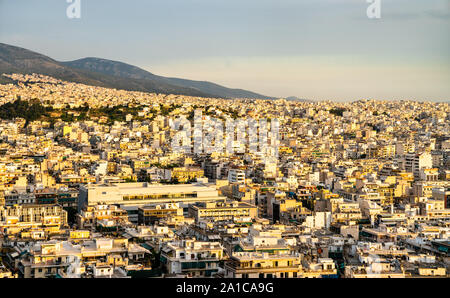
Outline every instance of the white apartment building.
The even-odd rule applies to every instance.
[[[171,203],[179,203],[187,215],[189,204],[200,202],[225,202],[226,198],[219,195],[217,190],[213,187],[201,184],[167,185],[158,185],[146,183],[119,183],[117,184],[91,184],[80,186],[79,199],[79,212],[86,206],[95,206],[101,204],[114,204],[127,211],[131,222],[137,222],[138,218],[138,208],[147,205],[153,205]]]
[[[409,153],[405,155],[405,169],[407,172],[411,172],[413,173],[415,178],[418,179],[420,178],[420,171],[421,169],[432,168],[433,166],[433,159],[431,154],[427,152],[426,152],[418,154],[414,153]]]
[[[245,182],[245,173],[243,170],[235,169],[230,169],[228,173],[228,181],[231,183],[235,183],[244,184]]]
[[[183,240],[172,242],[163,247],[161,251],[161,259],[169,274],[183,274],[194,277],[210,277],[217,273],[219,269],[219,262],[224,258],[224,247],[218,242],[204,242],[193,240]]]
[[[331,212],[316,212],[315,214],[311,216],[307,216],[305,221],[304,224],[305,225],[310,228],[323,229],[321,228],[329,229],[331,224],[332,218]]]

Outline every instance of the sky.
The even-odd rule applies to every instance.
[[[81,0],[81,19],[69,19],[65,12],[70,3],[65,0],[0,0],[0,42],[26,48],[51,57],[59,61],[66,61],[89,57],[98,57],[132,64],[159,75],[214,82],[228,87],[245,89],[275,97],[293,96],[315,100],[351,101],[361,99],[450,101],[450,0],[381,0],[381,18],[369,19],[366,12],[370,4],[363,0]]]

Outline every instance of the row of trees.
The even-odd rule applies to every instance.
[[[142,111],[144,107],[142,106],[136,106],[120,105],[112,107],[90,108],[87,103],[80,107],[75,107],[71,108],[69,105],[60,110],[55,110],[51,107],[46,107],[41,104],[39,100],[36,99],[29,101],[20,100],[20,96],[16,101],[7,103],[0,106],[0,119],[10,120],[16,118],[24,118],[27,122],[27,123],[38,120],[44,117],[51,123],[53,123],[59,119],[66,122],[82,121],[94,117],[101,117],[103,116],[108,118],[108,123],[114,123],[116,120],[122,122],[126,120],[126,115],[131,114],[134,119],[142,118],[144,117],[138,117],[138,113]],[[151,120],[158,114],[167,115],[176,109],[181,107],[181,105],[173,105],[169,107],[161,104],[159,111],[153,108],[148,112],[154,115],[150,120]],[[234,118],[237,118],[237,112],[231,109],[224,112],[230,115]],[[55,112],[60,116],[51,115],[50,112]],[[213,116],[213,113],[207,111],[206,114]],[[193,118],[194,113],[192,112],[189,118]],[[78,112],[78,115],[74,115],[74,112]]]

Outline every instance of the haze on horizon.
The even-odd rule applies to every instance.
[[[26,48],[62,61],[74,60],[85,57],[98,57],[132,64],[159,75],[209,81],[229,87],[245,89],[271,96],[281,97],[294,96],[316,100],[352,100],[364,99],[450,101],[450,0],[382,0],[381,19],[369,19],[366,14],[368,3],[364,0],[159,0],[140,1],[100,0],[93,1],[81,0],[81,19],[68,19],[66,15],[67,0],[22,1],[0,0],[0,42]]]

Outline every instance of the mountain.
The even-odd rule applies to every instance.
[[[50,58],[34,52],[29,51],[25,49],[0,43],[0,73],[37,73],[54,76],[55,77],[67,79],[71,81],[83,80],[82,75],[78,72],[65,67],[54,60]],[[91,83],[99,83],[94,81]]]
[[[19,73],[26,74],[37,73],[54,77],[61,80],[78,83],[102,87],[121,89],[131,91],[135,91],[192,96],[207,97],[230,98],[270,98],[270,97],[244,90],[227,88],[213,83],[187,80],[183,79],[161,77],[134,66],[120,62],[96,58],[88,58],[66,62],[59,62],[47,56],[21,48],[5,44],[0,43],[0,74],[5,73]],[[0,81],[1,84],[9,81],[3,77]]]
[[[197,81],[175,78],[169,78],[156,75],[135,66],[120,62],[96,58],[85,58],[83,59],[67,62],[62,62],[63,65],[73,68],[100,73],[111,76],[131,79],[150,80],[162,84],[174,85],[179,87],[192,89],[209,94],[213,94],[227,98],[269,98],[271,97],[240,89],[230,89],[210,82],[202,81]]]

